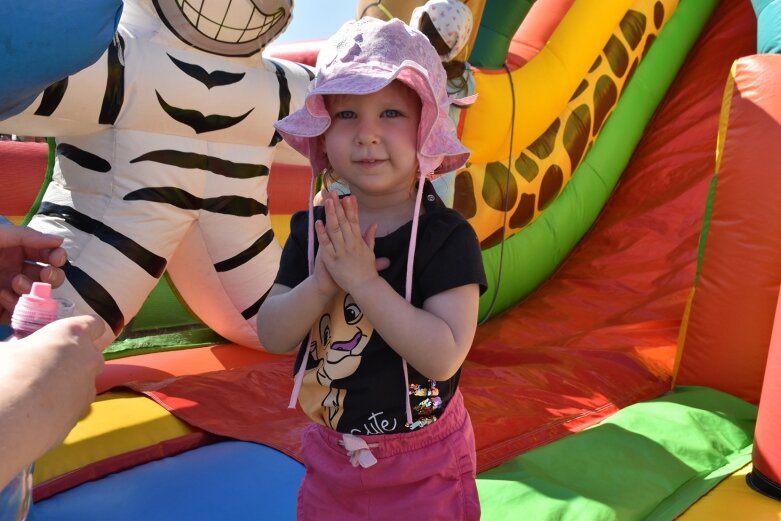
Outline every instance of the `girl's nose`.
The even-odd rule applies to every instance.
[[[363,122],[357,130],[355,140],[358,145],[370,145],[379,143],[379,135],[376,127],[373,122]]]

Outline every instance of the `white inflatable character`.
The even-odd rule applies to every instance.
[[[57,159],[53,177],[30,227],[64,236],[70,262],[66,267],[67,281],[59,293],[77,302],[77,312],[96,313],[109,324],[102,343],[108,345],[136,313],[165,270],[187,305],[210,327],[233,342],[257,347],[254,317],[277,271],[280,248],[272,233],[267,207],[267,179],[277,149],[285,146],[272,124],[301,105],[311,73],[299,64],[264,58],[260,51],[286,27],[291,18],[292,0],[127,0],[113,43],[94,65],[48,87],[24,112],[0,123],[0,132],[56,137]],[[289,148],[282,162],[304,164]]]

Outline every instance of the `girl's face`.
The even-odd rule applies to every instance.
[[[403,194],[407,199],[417,171],[417,136],[421,107],[421,102],[416,93],[400,81],[394,81],[378,92],[365,95],[340,95],[326,96],[325,102],[332,120],[324,135],[325,150],[338,178],[344,179],[357,197],[382,195]]]

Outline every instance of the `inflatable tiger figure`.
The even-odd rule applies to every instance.
[[[263,57],[260,51],[289,25],[293,0],[127,0],[116,34],[103,56],[93,65],[46,88],[25,111],[0,123],[0,132],[56,137],[56,160],[53,176],[30,227],[64,236],[70,262],[65,267],[67,281],[58,293],[75,301],[78,313],[97,313],[109,325],[101,343],[108,345],[136,313],[165,270],[189,308],[216,332],[234,342],[258,347],[254,317],[277,271],[280,248],[273,235],[267,208],[267,181],[272,160],[298,165],[305,162],[284,145],[272,124],[300,106],[311,74],[302,65]]]

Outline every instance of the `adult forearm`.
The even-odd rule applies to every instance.
[[[46,451],[53,441],[47,433],[52,430],[47,424],[44,412],[39,401],[29,389],[20,388],[14,385],[19,382],[9,374],[3,374],[0,386],[0,487],[4,486],[20,471],[29,465]]]

